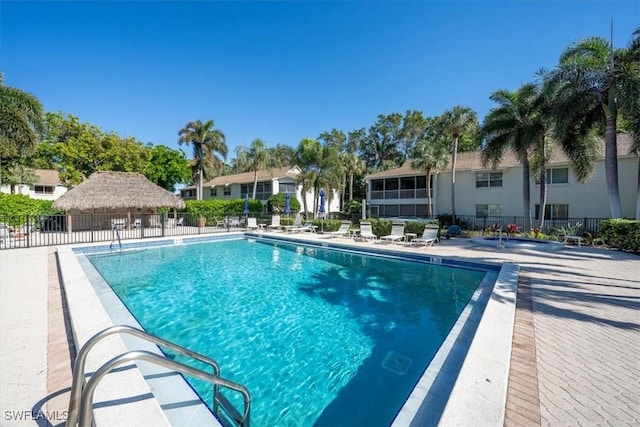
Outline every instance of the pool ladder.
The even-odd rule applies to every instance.
[[[96,334],[86,342],[79,352],[74,365],[73,378],[66,427],[85,426],[91,426],[93,419],[92,406],[95,389],[102,378],[120,365],[138,360],[144,361],[170,369],[209,382],[213,384],[213,412],[217,415],[227,415],[222,421],[228,423],[230,421],[234,424],[241,427],[249,427],[250,416],[250,396],[248,390],[242,385],[219,377],[220,369],[216,361],[205,356],[131,326],[120,325],[108,328]],[[116,334],[129,334],[197,360],[211,366],[213,374],[170,359],[162,355],[142,350],[130,351],[117,356],[108,361],[97,370],[85,384],[84,380],[86,357],[93,346],[106,337]],[[220,392],[220,387],[228,388],[241,394],[243,399],[244,406],[241,414]],[[224,414],[219,414],[219,409],[223,409]]]

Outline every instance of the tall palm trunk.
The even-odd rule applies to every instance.
[[[527,231],[531,228],[531,216],[530,183],[530,163],[527,157],[523,158],[523,192],[522,190],[523,197],[523,205],[524,209],[523,213],[524,217],[524,230]]]
[[[433,216],[432,204],[431,185],[431,168],[429,167],[427,168],[426,169],[426,179],[427,203],[427,214],[428,218],[432,218]]]
[[[544,161],[540,168],[540,175],[539,179],[540,183],[539,208],[539,224],[538,228],[542,231],[544,225],[546,206],[547,189],[546,180],[546,165]]]
[[[458,139],[459,135],[454,135],[454,139],[452,153],[452,180],[451,197],[452,219],[452,223],[455,224],[456,222],[456,217],[455,194],[456,172],[457,151],[458,143]]]
[[[612,218],[621,218],[621,202],[619,190],[618,172],[617,149],[616,126],[616,118],[614,114],[607,114],[606,118],[605,139],[605,166],[607,187]]]
[[[255,168],[254,171],[254,181],[253,186],[252,199],[254,200],[256,199],[257,187],[258,180],[257,177],[257,168]]]
[[[640,158],[639,156],[638,165],[638,173],[637,194],[636,211],[636,215],[635,219],[640,221]]]
[[[351,173],[349,175],[349,201],[352,201],[353,199],[353,187],[354,175],[355,174]]]

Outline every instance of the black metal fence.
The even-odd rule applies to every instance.
[[[530,231],[524,229],[524,216],[494,216],[482,217],[467,215],[456,215],[456,222],[463,230],[478,231],[486,230],[495,226],[504,229],[510,224],[514,224],[520,227],[521,233]],[[576,218],[556,219],[549,219],[544,221],[541,232],[549,234],[558,229],[572,229],[575,233],[582,234],[587,232],[594,236],[599,235],[601,222],[608,218],[600,218],[574,217]],[[531,222],[531,228],[533,229],[538,227],[540,221],[533,219]]]
[[[235,213],[217,216],[211,214],[199,215],[183,212],[176,215],[164,213],[160,214],[117,214],[39,215],[0,216],[0,250],[5,249],[101,242],[114,242],[127,239],[141,239],[157,237],[174,237],[208,233],[236,231],[246,227],[246,215]],[[267,216],[259,218],[259,222],[265,223],[269,220]]]

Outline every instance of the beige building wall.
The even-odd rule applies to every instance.
[[[503,172],[503,188],[476,188],[475,177],[477,172],[489,172],[485,169],[456,171],[456,214],[461,215],[476,215],[476,204],[501,204],[503,208],[503,216],[523,216],[522,183],[522,166],[495,170]],[[548,184],[546,204],[569,204],[569,217],[607,218],[611,216],[603,161],[598,161],[590,180],[585,183],[579,183],[573,174],[571,167],[567,164],[554,164],[549,168],[569,168],[568,184]],[[619,158],[619,185],[622,207],[622,216],[628,218],[635,218],[636,212],[638,157]],[[435,210],[436,214],[451,213],[451,172],[447,171],[437,174],[435,189]],[[535,216],[535,207],[539,202],[540,188],[532,176],[530,182],[531,206],[531,215]]]

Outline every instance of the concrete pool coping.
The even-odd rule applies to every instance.
[[[492,291],[483,296],[487,301],[486,307],[473,311],[473,303],[465,309],[473,321],[479,321],[476,328],[465,328],[465,317],[461,317],[434,359],[396,419],[395,425],[408,425],[415,422],[421,425],[459,425],[461,421],[472,419],[481,425],[496,425],[504,423],[504,416],[515,307],[518,272],[516,264],[504,264]],[[98,294],[104,290],[94,291],[92,299],[86,283],[92,284],[84,273],[77,254],[84,251],[93,251],[97,247],[106,247],[103,243],[59,248],[61,268],[66,289],[68,280],[71,288],[66,291],[70,309],[77,348],[96,333],[115,323],[106,312]],[[160,404],[149,396],[150,389],[141,377],[146,376],[161,378],[166,375],[142,374],[134,368],[117,373],[138,385],[135,390],[127,384],[127,391],[135,397],[125,405],[129,414],[135,405],[134,411],[146,425],[153,416],[153,425],[202,425],[189,423],[198,415],[184,417],[183,408],[196,407],[192,398],[176,397],[176,393],[170,393],[171,404]],[[414,247],[408,253],[404,247],[393,245],[368,245],[318,236],[285,235],[281,233],[239,233],[222,236],[213,235],[190,238],[159,238],[139,243],[123,244],[126,249],[152,245],[235,238],[246,235],[251,238],[271,238],[332,248],[407,256],[416,252]],[[101,425],[112,425],[114,420],[122,420],[123,412],[114,410],[112,419],[102,407],[96,413],[96,424]],[[122,353],[126,343],[114,336],[116,342],[110,353],[99,356],[110,357]],[[447,351],[460,338],[469,346],[461,353]],[[169,417],[160,410],[161,405],[182,415]],[[103,398],[109,401],[123,399],[108,394],[101,396],[96,393],[96,401]],[[151,385],[154,394],[161,394],[162,387]],[[208,412],[210,426],[218,423]],[[419,256],[424,259],[444,260],[440,257]],[[434,419],[433,408],[438,408],[440,415]],[[459,372],[446,369],[457,365]],[[433,384],[441,386],[441,391],[433,388]],[[189,420],[187,424],[175,420]],[[122,323],[123,319],[119,317],[116,321]],[[138,396],[148,396],[142,400]],[[79,291],[77,296],[74,287]]]

